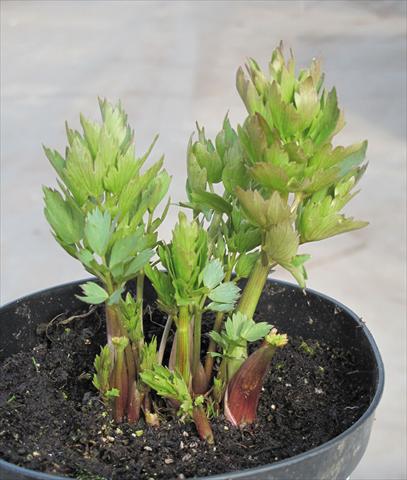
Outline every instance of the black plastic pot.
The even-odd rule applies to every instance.
[[[263,295],[258,308],[268,311],[274,325],[288,334],[323,340],[333,345],[345,345],[354,351],[362,373],[361,381],[366,382],[371,392],[371,402],[369,408],[357,422],[340,435],[318,447],[285,460],[253,469],[207,477],[213,480],[245,479],[270,480],[344,480],[352,473],[366,450],[374,418],[374,413],[382,394],[384,383],[384,371],[381,357],[373,338],[361,319],[345,306],[326,296],[311,290],[304,292],[294,285],[277,281],[269,281],[267,287],[268,295]],[[76,310],[83,305],[75,296],[79,291],[79,284],[84,282],[74,282],[42,291],[19,299],[0,308],[0,360],[20,351],[32,347],[36,342],[36,325],[48,321],[59,313]],[[33,471],[11,464],[0,459],[0,480],[18,480],[35,479],[62,480],[67,478]],[[153,301],[155,296],[150,284],[146,284],[146,301]]]

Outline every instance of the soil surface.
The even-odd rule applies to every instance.
[[[370,394],[358,375],[352,375],[357,368],[353,354],[312,340],[291,337],[287,346],[277,352],[273,359],[272,369],[265,382],[256,424],[244,430],[235,429],[221,416],[212,420],[216,445],[209,446],[200,440],[193,424],[182,424],[174,417],[157,429],[147,428],[141,420],[136,426],[126,424],[116,425],[111,421],[92,384],[93,360],[105,338],[103,314],[96,310],[86,317],[72,319],[62,316],[46,328],[46,323],[37,328],[38,344],[32,350],[14,355],[4,361],[0,368],[0,458],[27,468],[84,480],[109,479],[115,480],[154,479],[181,479],[245,469],[274,462],[313,448],[338,435],[350,426],[363,414],[370,402]],[[158,312],[148,308],[147,315],[151,320],[148,335],[160,335],[165,320]]]

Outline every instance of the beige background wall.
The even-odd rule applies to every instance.
[[[187,140],[197,119],[211,135],[217,131],[227,109],[233,122],[242,121],[244,111],[234,87],[234,71],[250,55],[265,65],[280,39],[294,48],[299,65],[306,65],[314,55],[323,57],[328,85],[336,84],[348,126],[337,140],[348,144],[368,137],[370,166],[362,183],[362,194],[353,201],[351,211],[357,217],[370,220],[369,228],[307,248],[314,258],[309,262],[309,286],[337,298],[363,316],[374,335],[383,354],[387,375],[387,385],[367,454],[353,476],[354,480],[405,479],[406,371],[405,284],[406,98],[406,3],[401,1],[344,2],[328,1],[203,2],[71,1],[26,1],[1,1],[1,303],[45,287],[83,277],[84,271],[56,245],[43,218],[41,184],[53,184],[55,176],[41,151],[41,143],[64,149],[64,120],[78,126],[79,111],[97,116],[97,95],[123,101],[136,132],[138,152],[142,152],[157,131],[161,134],[156,153],[166,152],[168,170],[173,174],[171,193],[173,200],[183,200],[185,153]],[[174,207],[161,233],[167,239],[176,214]]]

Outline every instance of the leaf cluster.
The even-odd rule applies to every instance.
[[[364,162],[367,145],[366,141],[346,147],[332,145],[333,136],[344,127],[343,113],[339,110],[335,88],[328,92],[324,88],[320,62],[314,59],[309,67],[296,74],[293,54],[286,62],[281,44],[273,53],[269,66],[269,74],[265,75],[253,58],[248,60],[246,75],[242,67],[238,70],[236,79],[237,89],[248,111],[246,120],[234,130],[226,116],[222,128],[214,142],[206,138],[204,129],[198,127],[198,138],[196,142],[190,141],[188,149],[188,174],[187,189],[190,207],[209,224],[210,240],[214,243],[213,250],[227,267],[232,263],[234,270],[241,270],[242,276],[250,275],[255,259],[252,254],[262,250],[270,265],[277,264],[291,272],[301,286],[305,286],[306,275],[304,262],[310,257],[298,254],[299,244],[319,240],[365,226],[366,223],[346,217],[341,211],[354,195],[351,191],[366,169]],[[223,194],[215,193],[213,184],[222,184]],[[251,255],[254,261],[242,260]],[[240,269],[239,257],[245,268]]]
[[[242,347],[246,348],[248,342],[254,342],[263,338],[268,335],[271,329],[271,325],[266,322],[260,322],[256,323],[253,319],[248,318],[240,312],[236,312],[224,322],[224,330],[220,333],[213,331],[209,334],[222,349],[222,357],[233,358],[236,351],[236,347]]]
[[[136,157],[133,141],[134,134],[127,122],[127,116],[119,104],[115,107],[104,101],[100,101],[102,124],[95,123],[81,116],[82,133],[67,127],[68,146],[64,157],[56,151],[45,147],[45,153],[58,174],[60,191],[44,186],[45,215],[57,240],[69,254],[81,261],[87,271],[99,277],[108,287],[109,297],[114,293],[109,283],[120,286],[137,275],[153,255],[157,239],[157,229],[166,216],[166,209],[161,217],[153,219],[152,214],[167,192],[171,177],[162,169],[163,157],[142,174],[141,170],[157,139],[155,139],[146,154],[140,158]],[[94,294],[86,300],[93,304]]]
[[[179,403],[178,412],[180,416],[192,416],[194,406],[202,405],[204,400],[202,395],[192,399],[192,397],[188,387],[180,373],[176,371],[170,371],[168,368],[155,364],[152,369],[143,371],[141,377],[144,383],[157,392],[159,396],[172,400]]]
[[[222,362],[219,370],[218,381],[220,385],[215,385],[215,389],[223,389],[231,379],[247,358],[247,347],[248,343],[257,341],[268,335],[271,329],[271,325],[266,322],[257,322],[238,311],[225,321],[223,331],[219,333],[215,331],[210,332],[210,337],[217,343],[221,350],[221,353],[212,352],[212,356],[218,356],[222,358]]]
[[[95,356],[94,364],[95,372],[93,378],[93,384],[100,393],[102,397],[105,401],[109,401],[119,395],[118,389],[110,387],[110,377],[112,369],[111,355],[109,347],[106,345],[101,348],[100,354]]]
[[[214,311],[229,311],[233,308],[239,293],[239,289],[234,282],[224,281],[225,273],[222,263],[216,259],[210,260],[208,248],[208,234],[195,220],[188,221],[184,213],[180,213],[178,223],[174,229],[171,243],[160,245],[158,249],[158,253],[161,263],[165,270],[155,267],[147,266],[145,270],[158,295],[158,300],[162,309],[170,314],[176,315],[179,307],[184,306],[197,307],[203,309],[205,301],[208,297],[211,301],[207,308]]]

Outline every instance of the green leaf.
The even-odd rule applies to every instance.
[[[340,112],[337,103],[337,97],[336,90],[334,87],[328,94],[325,104],[322,99],[323,106],[320,112],[313,122],[309,131],[309,135],[317,145],[322,145],[325,141],[329,141],[336,129],[340,116]]]
[[[148,232],[152,232],[150,235],[156,232],[156,231],[159,227],[164,221],[168,213],[170,205],[171,205],[171,198],[168,198],[167,202],[162,213],[160,217],[154,219],[148,228]]]
[[[209,334],[210,338],[214,340],[217,344],[223,347],[227,345],[226,344],[221,334],[215,331],[211,331]]]
[[[76,297],[86,303],[91,304],[99,304],[105,302],[109,297],[108,293],[100,286],[93,282],[88,282],[81,285],[82,291],[83,289],[84,296],[75,295]]]
[[[82,264],[88,267],[92,267],[93,262],[95,261],[93,255],[89,250],[85,249],[81,249],[77,254],[78,259],[82,262]]]
[[[134,146],[132,146],[123,154],[119,154],[117,146],[111,136],[103,128],[100,140],[99,150],[95,162],[95,166],[99,166],[98,170],[101,174],[105,172],[102,178],[103,184],[106,190],[119,196],[128,183],[138,178],[140,168],[142,163],[140,159],[136,159]]]
[[[239,257],[235,267],[235,271],[238,277],[245,278],[249,277],[254,265],[259,257],[260,253],[258,252],[254,252],[250,253],[241,254]]]
[[[145,267],[145,273],[147,277],[151,282],[157,294],[158,298],[158,302],[161,309],[171,315],[176,307],[176,304],[174,296],[174,288],[168,273],[158,269],[154,268],[147,264]]]
[[[111,339],[116,355],[119,353],[123,353],[129,344],[129,338],[125,336],[119,336],[121,337],[115,336],[117,337],[113,336]]]
[[[307,184],[304,184],[303,191],[308,194],[310,193],[314,193],[338,181],[339,177],[339,170],[337,166],[324,170],[317,170],[308,180]]]
[[[104,256],[107,250],[111,235],[111,220],[110,213],[106,210],[103,214],[97,206],[93,211],[89,212],[86,218],[85,229],[85,237],[88,244],[91,249],[100,256]]]
[[[262,240],[262,234],[260,228],[254,226],[249,222],[247,221],[240,208],[235,204],[230,218],[229,227],[229,232],[227,236],[227,241],[229,249],[234,252],[244,253],[252,250],[261,244]]]
[[[259,340],[265,337],[270,331],[272,327],[269,323],[265,322],[261,322],[259,323],[255,323],[246,328],[242,330],[242,337],[246,339],[249,342],[254,342]]]
[[[182,376],[176,371],[172,372],[167,368],[160,365],[154,364],[152,369],[141,372],[140,375],[142,381],[152,389],[156,391],[159,396],[177,401],[181,404],[180,409],[181,413],[192,414],[193,402],[187,386]]]
[[[120,390],[116,388],[112,388],[108,390],[107,390],[104,395],[108,400],[116,398],[120,396]]]
[[[109,103],[105,100],[100,100],[99,98],[99,103],[104,125],[109,133],[114,139],[119,147],[123,145],[128,137],[131,136],[131,131],[127,124],[127,115],[123,110],[121,106],[120,102],[115,106]]]
[[[236,86],[239,94],[243,101],[249,114],[256,112],[264,113],[264,108],[262,100],[255,87],[250,80],[246,80],[245,75],[243,70],[240,66],[236,75]]]
[[[300,208],[297,220],[297,228],[300,234],[302,243],[320,240],[346,232],[361,228],[367,225],[367,222],[355,220],[351,217],[347,217],[339,212],[354,196],[351,191],[355,183],[355,178],[351,177],[349,180],[345,180],[337,184],[334,191],[326,189],[316,193],[309,198]]]
[[[201,167],[198,162],[192,148],[192,135],[188,143],[187,157],[187,183],[190,191],[205,191],[207,180],[207,174],[206,169]]]
[[[60,177],[63,178],[63,174],[65,167],[65,160],[56,150],[52,150],[44,146],[43,147],[44,151],[48,159]]]
[[[44,213],[50,225],[57,237],[67,244],[74,244],[79,242],[83,237],[84,220],[81,211],[74,203],[64,199],[58,191],[43,187],[45,206]]]
[[[311,76],[309,76],[303,81],[299,84],[298,91],[294,95],[295,103],[297,111],[301,119],[301,131],[309,127],[313,120],[319,112],[320,106],[318,97],[318,93]]]
[[[283,222],[272,227],[267,231],[264,249],[271,261],[274,261],[280,264],[290,263],[292,259],[296,254],[299,244],[299,240],[297,234],[289,222]]]
[[[214,341],[220,345],[222,349],[222,355],[226,363],[226,373],[229,380],[231,379],[247,357],[247,343],[259,340],[269,334],[272,327],[266,322],[257,323],[240,312],[236,312],[226,320],[223,331],[219,334],[212,331],[210,335]]]
[[[75,255],[78,259],[83,265],[88,272],[96,276],[100,276],[101,271],[103,267],[97,263],[97,262],[94,258],[92,252],[86,249],[82,249],[76,252],[75,251]]]
[[[263,228],[267,228],[266,205],[265,201],[261,195],[258,191],[253,191],[249,190],[247,191],[243,190],[238,187],[236,190],[236,195],[240,202],[242,209],[246,216],[249,221],[255,225],[259,226]]]
[[[143,346],[141,352],[140,370],[143,372],[144,371],[152,370],[158,364],[157,359],[157,339],[154,335],[150,342],[146,342]]]
[[[282,167],[284,168],[288,166],[291,160],[290,155],[290,151],[287,146],[295,145],[298,149],[299,148],[296,144],[292,142],[284,145],[284,149],[279,141],[275,141],[267,150],[265,153],[265,159],[268,164],[272,164],[276,166]],[[298,162],[299,158],[298,157],[293,160]],[[302,158],[301,161],[305,161]]]
[[[84,136],[89,148],[93,158],[95,158],[97,153],[101,128],[97,123],[92,122],[88,120],[81,114],[80,117],[80,121],[84,132]]]
[[[283,265],[283,267],[289,271],[294,277],[301,288],[305,288],[305,283],[307,279],[307,273],[304,264],[310,257],[310,255],[305,254],[301,255],[297,255],[292,259],[290,264]]]
[[[233,148],[233,146],[237,145],[238,138],[236,133],[231,126],[227,114],[223,122],[223,127],[216,137],[215,143],[217,151],[221,157],[225,162],[224,156],[229,149]]]
[[[202,144],[197,142],[193,145],[193,149],[195,157],[197,161],[201,168],[206,170],[207,174],[207,178],[208,182],[213,183],[217,183],[221,180],[223,167],[223,162],[210,141],[206,141],[206,144]]]
[[[222,180],[225,190],[229,193],[233,194],[238,186],[244,189],[248,186],[250,180],[247,174],[247,169],[244,163],[241,148],[237,142],[232,148],[226,151],[224,159],[225,165],[222,174]]]
[[[204,286],[211,290],[218,286],[223,279],[225,275],[222,263],[219,259],[214,259],[206,265],[204,269],[201,274]]]
[[[268,82],[265,76],[257,63],[253,58],[249,58],[246,67],[253,83],[255,86],[258,93],[263,96]]]
[[[109,263],[109,267],[112,268],[117,265],[123,262],[128,260],[131,256],[135,254],[139,246],[141,233],[140,231],[133,234],[126,236],[115,241],[112,247],[110,257]]]
[[[121,298],[119,300],[119,305],[123,326],[125,327],[128,338],[129,336],[130,341],[136,344],[139,340],[143,339],[142,322],[142,301],[136,299],[128,292],[126,295],[125,299]]]
[[[269,70],[272,77],[279,85],[282,97],[285,103],[291,102],[296,82],[295,73],[295,61],[291,52],[291,57],[286,64],[283,53],[282,44],[281,44],[273,51],[271,60],[269,64]]]
[[[261,245],[262,237],[260,228],[256,228],[249,224],[245,226],[239,231],[233,233],[230,239],[230,247],[231,251],[235,251],[241,253],[248,252]]]
[[[250,159],[251,163],[262,162],[264,155],[268,148],[270,139],[271,141],[269,128],[266,121],[259,113],[249,116],[245,121],[243,127],[238,130],[240,139]]]
[[[244,191],[238,188],[236,194],[241,204],[243,210],[250,222],[264,229],[268,229],[271,226],[287,221],[291,218],[291,213],[289,205],[287,203],[278,192],[274,192],[266,201],[257,190],[253,191]]]
[[[293,104],[289,103],[285,103],[281,97],[281,93],[280,93],[276,82],[273,82],[270,87],[268,99],[268,104],[269,110],[272,120],[280,135],[286,141],[293,137],[301,131],[301,123],[302,121]]]
[[[340,163],[340,176],[343,177],[353,170],[354,168],[359,166],[365,158],[368,144],[367,140],[359,144],[353,145],[344,150],[349,153]]]
[[[150,185],[149,189],[146,193],[146,198],[148,195],[147,208],[150,213],[153,213],[154,211],[168,192],[169,186],[171,181],[171,177],[164,169],[155,178]]]
[[[122,218],[133,209],[137,205],[138,207],[135,211],[136,223],[140,222],[148,207],[148,199],[140,203],[141,198],[140,195],[144,192],[146,188],[154,179],[162,168],[163,162],[163,157],[154,164],[142,175],[134,178],[125,186],[120,195],[119,200],[119,212]]]
[[[111,353],[109,348],[106,344],[104,347],[101,347],[100,354],[95,357],[94,363],[95,373],[93,377],[93,385],[98,389],[102,396],[106,395],[107,391],[109,391],[110,386],[111,362]]]
[[[211,302],[207,307],[208,310],[216,312],[229,312],[233,310],[235,305],[234,303],[225,303]]]
[[[225,200],[220,196],[216,194],[211,192],[199,191],[191,192],[191,200],[200,206],[203,205],[210,209],[222,214],[223,213],[230,215],[232,210],[232,206]]]
[[[214,302],[222,304],[233,304],[238,300],[240,290],[238,286],[233,282],[226,282],[221,284],[209,293],[208,297]]]
[[[190,289],[194,288],[200,272],[206,263],[207,253],[207,232],[195,221],[189,222],[185,214],[181,212],[179,214],[179,220],[174,229],[171,247],[171,264],[173,267],[172,277],[185,283]],[[171,266],[169,261],[167,267]]]
[[[107,303],[110,305],[119,304],[120,300],[121,300],[121,296],[124,290],[124,288],[125,287],[121,286],[115,290],[110,296]]]
[[[260,162],[250,169],[250,172],[254,179],[263,187],[270,190],[276,190],[280,192],[289,192],[290,190],[288,184],[289,178],[284,169],[278,166],[264,162]]]
[[[82,138],[78,136],[74,138],[71,148],[67,149],[66,160],[66,167],[64,171],[64,180],[78,203],[81,207],[91,196],[97,198],[102,192],[103,186],[95,175],[93,159],[86,143]]]
[[[125,270],[125,278],[128,279],[132,278],[144,268],[154,254],[154,250],[148,249],[139,253],[129,264]]]

